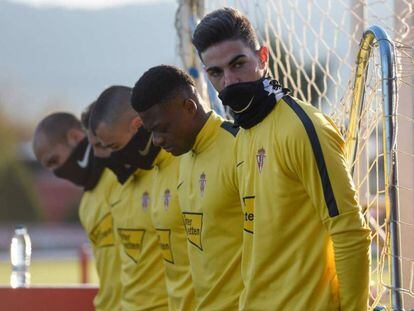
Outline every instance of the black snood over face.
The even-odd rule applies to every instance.
[[[282,87],[277,81],[268,77],[264,77],[260,79],[252,82],[245,82],[233,84],[228,86],[219,93],[219,97],[224,105],[230,106],[234,113],[235,125],[238,125],[245,129],[248,129],[261,122],[272,110],[280,98],[289,93],[288,89]]]
[[[153,145],[151,133],[146,130],[141,126],[138,131],[122,149],[112,153],[110,157],[106,162],[109,168],[118,176],[118,181],[121,177],[123,181],[127,175],[131,175],[136,169],[143,169],[148,170],[152,168],[154,161],[160,150],[160,147]]]
[[[109,169],[116,175],[117,179],[120,184],[124,184],[129,178],[136,170],[137,169],[127,164],[125,164],[114,158],[110,156],[106,158],[98,157],[97,158],[102,164],[105,167]]]
[[[59,167],[52,172],[58,177],[65,179],[79,186],[83,187],[85,191],[93,189],[98,182],[105,166],[94,156],[92,148],[87,139],[85,138],[80,141],[66,161]]]

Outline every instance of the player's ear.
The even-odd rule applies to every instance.
[[[85,133],[81,130],[77,129],[72,128],[74,129],[70,129],[67,133],[67,141],[69,145],[69,146],[74,147],[85,137]]]
[[[191,115],[195,115],[197,111],[198,107],[197,108],[197,103],[192,99],[191,98],[187,98],[183,103],[183,107],[185,112],[189,113]]]
[[[137,115],[136,116],[135,115],[131,121],[130,126],[131,130],[135,132],[141,127],[143,123],[141,118]]]
[[[262,70],[263,69],[267,68],[267,66],[269,58],[269,51],[267,47],[267,46],[262,45],[259,50],[256,52],[260,62],[260,66]]]

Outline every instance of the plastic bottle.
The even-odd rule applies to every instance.
[[[29,269],[31,258],[31,241],[27,231],[26,227],[22,226],[17,226],[15,229],[15,233],[11,241],[10,250],[10,254],[12,269],[10,284],[12,288],[27,287],[30,283],[30,274]]]

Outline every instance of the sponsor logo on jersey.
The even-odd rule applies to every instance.
[[[159,242],[161,250],[162,255],[165,261],[172,263],[174,263],[173,255],[171,247],[171,230],[169,229],[156,229],[159,237]]]
[[[183,219],[187,235],[189,242],[201,250],[203,251],[201,238],[202,230],[203,214],[199,213],[183,212]]]
[[[264,148],[262,148],[258,150],[256,157],[257,165],[258,165],[259,173],[261,173],[263,168],[264,160],[266,156],[266,153]]]
[[[244,212],[244,231],[253,234],[254,226],[254,203],[255,197],[253,196],[248,196],[243,198]]]
[[[171,199],[171,193],[169,189],[166,189],[164,193],[164,209],[166,212],[169,208],[169,206]]]
[[[145,211],[147,211],[148,207],[149,207],[150,197],[148,192],[146,191],[145,191],[142,196],[141,201],[142,209]]]
[[[145,233],[145,230],[141,229],[124,229],[118,228],[118,233],[125,252],[129,258],[130,257],[136,264],[138,261],[141,253],[143,241]]]
[[[201,197],[205,197],[204,196],[206,185],[206,174],[203,172],[200,176],[199,182],[200,184],[200,191]]]
[[[102,217],[97,224],[90,233],[89,236],[91,241],[94,245],[96,247],[102,247],[113,246],[114,244],[113,218],[112,217],[111,213],[108,213]]]

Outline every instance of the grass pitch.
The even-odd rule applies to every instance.
[[[30,264],[31,282],[32,285],[49,285],[81,284],[81,267],[78,260],[35,260]],[[10,284],[11,264],[7,261],[0,261],[0,285],[6,286]],[[98,279],[93,260],[90,260],[88,264],[88,284],[98,284]]]

